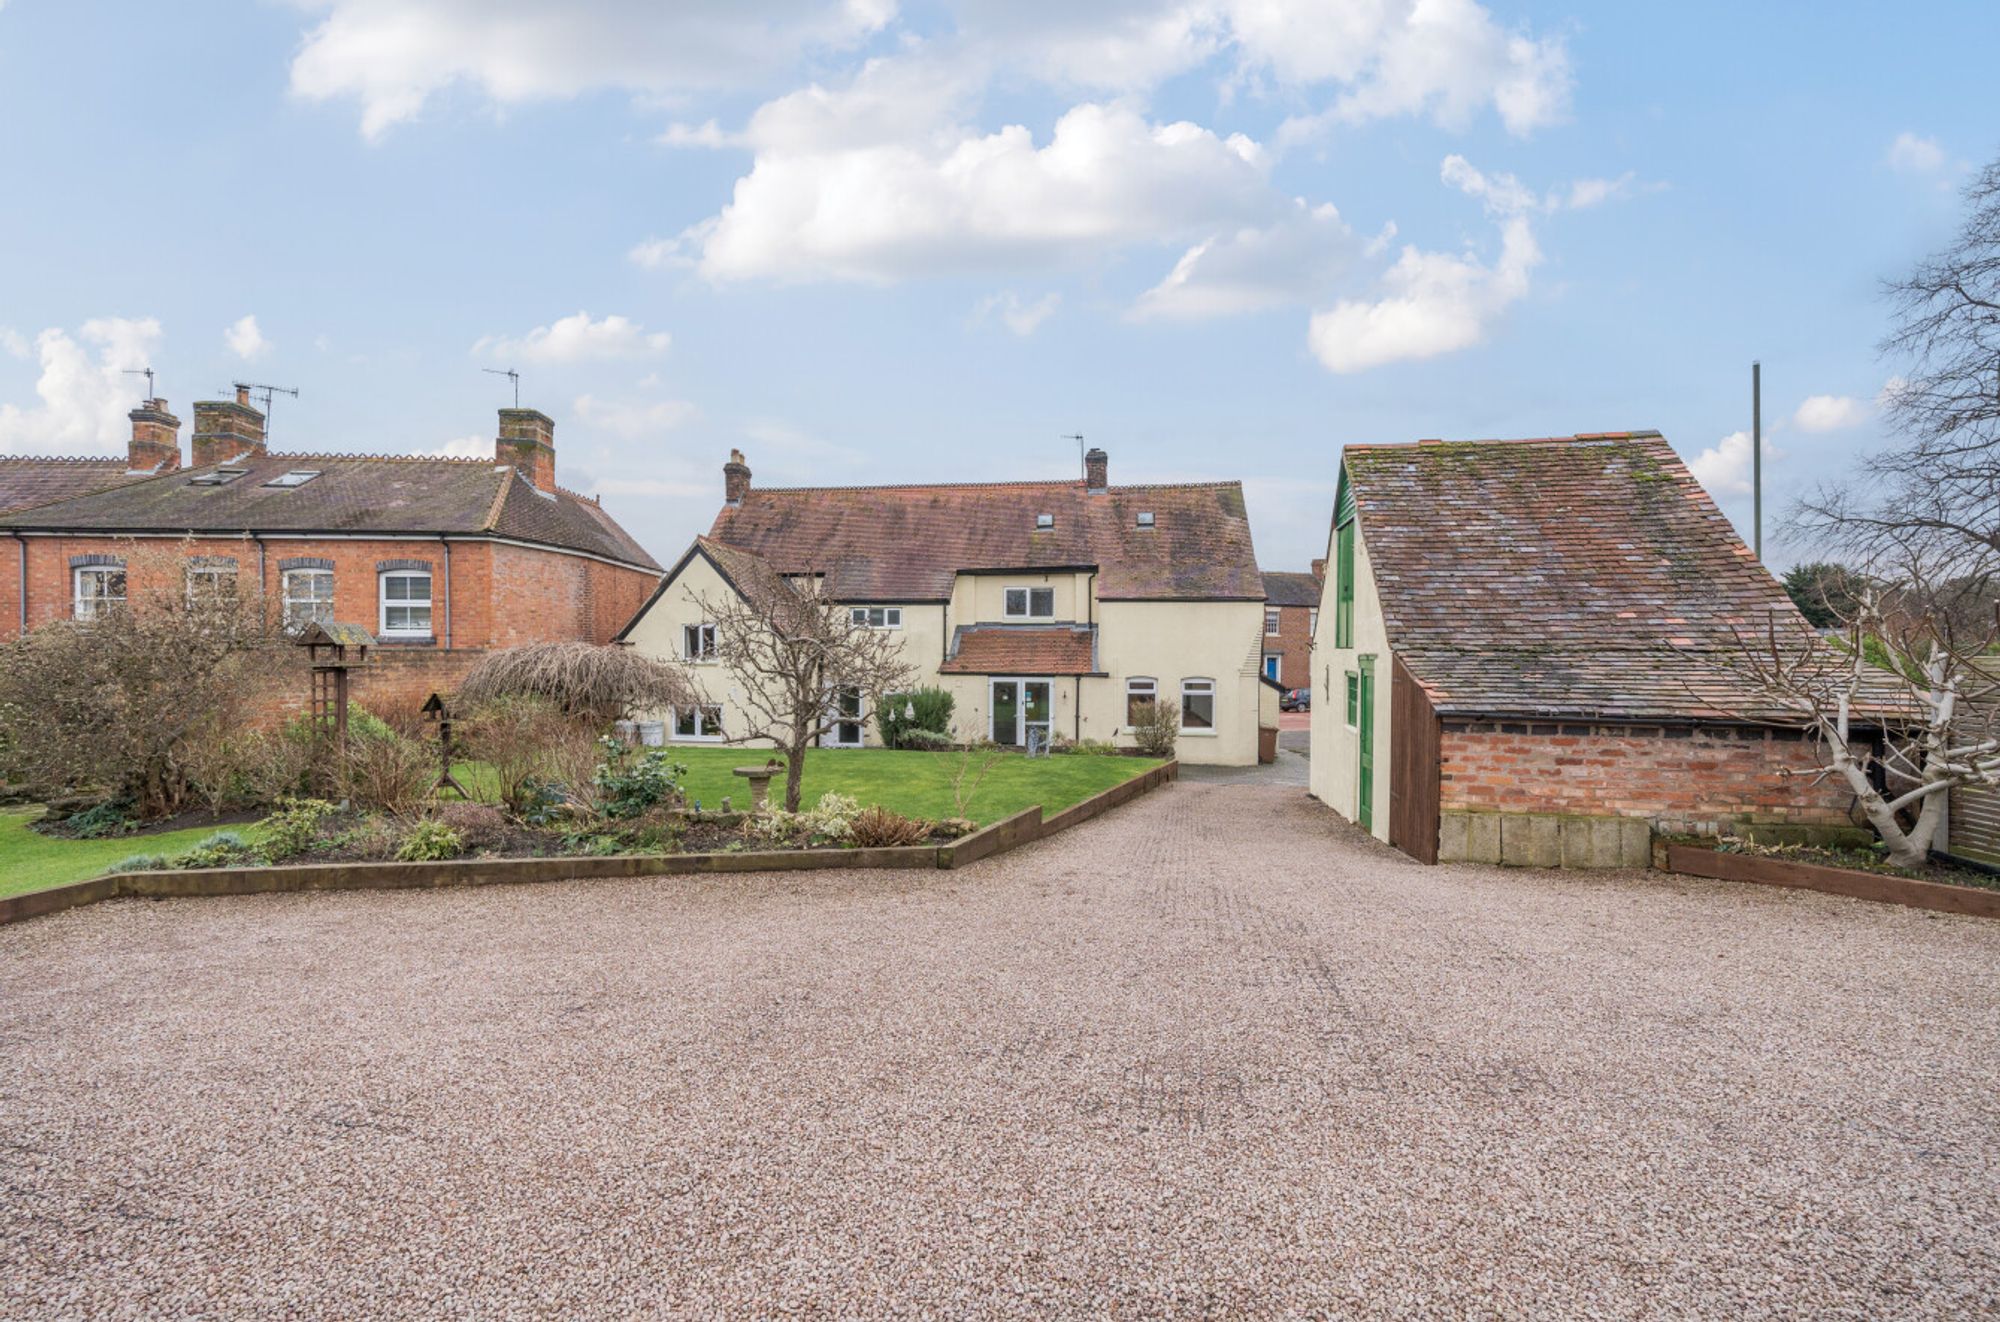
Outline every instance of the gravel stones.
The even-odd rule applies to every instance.
[[[955,873],[821,873],[112,903],[0,930],[0,1316],[514,1316],[768,1313],[1940,1316],[1998,1308],[2000,923],[1684,877],[1419,866],[1365,838],[1293,790],[1180,783],[1058,837]]]

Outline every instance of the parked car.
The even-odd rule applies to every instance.
[[[1288,689],[1280,698],[1280,707],[1282,711],[1309,711],[1311,704],[1311,689],[1307,687]]]

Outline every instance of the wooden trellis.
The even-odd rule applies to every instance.
[[[376,642],[369,632],[357,625],[311,622],[296,634],[295,643],[308,649],[311,672],[309,696],[309,714],[315,733],[345,742],[348,727],[349,669],[366,662],[368,651]]]

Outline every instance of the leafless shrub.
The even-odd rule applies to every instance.
[[[438,769],[435,751],[418,742],[392,733],[349,738],[344,757],[348,793],[359,804],[393,814],[408,815],[429,799]]]
[[[1170,699],[1139,704],[1135,710],[1133,732],[1136,745],[1142,753],[1155,757],[1168,758],[1174,756],[1181,715],[1179,705]]]
[[[857,816],[851,827],[851,838],[857,846],[869,848],[914,846],[922,843],[929,837],[929,823],[912,819],[879,806],[870,806]]]
[[[592,728],[565,714],[552,700],[530,695],[508,695],[486,701],[467,717],[464,728],[468,752],[491,767],[497,780],[500,799],[510,812],[522,813],[536,785],[561,784],[567,798],[587,794],[597,752]]]
[[[987,741],[970,745],[954,753],[936,754],[948,763],[955,805],[954,819],[969,819],[971,806],[981,785],[1005,755],[997,745]]]
[[[563,714],[601,730],[616,720],[687,703],[694,693],[680,668],[627,647],[571,641],[536,644],[500,650],[485,657],[468,673],[458,692],[459,701],[469,707],[512,696],[530,696],[546,700]]]
[[[457,833],[468,851],[494,847],[504,841],[507,833],[507,822],[504,814],[490,805],[455,801],[440,801],[428,808],[427,815]]]
[[[58,620],[0,649],[0,740],[21,777],[51,789],[99,787],[129,799],[141,817],[160,817],[180,810],[196,793],[189,763],[193,745],[215,729],[240,729],[259,693],[298,665],[258,596],[250,592],[190,590],[186,548],[161,548],[134,543],[127,546],[117,590],[128,591],[123,601],[104,600],[94,618]]]

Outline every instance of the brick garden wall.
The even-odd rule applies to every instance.
[[[1441,760],[1442,810],[1635,816],[1667,824],[1674,830],[1733,818],[1824,825],[1848,825],[1849,792],[1831,779],[1812,783],[1819,764],[1814,746],[1789,731],[1557,724],[1470,723],[1447,721],[1442,725]]]

